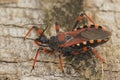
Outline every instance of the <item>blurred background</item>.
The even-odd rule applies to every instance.
[[[120,25],[120,5],[120,0],[0,0],[0,80],[119,80],[120,78]],[[54,24],[57,20],[61,27],[60,31],[67,31],[71,30],[73,25],[76,20],[77,16],[83,11],[85,11],[96,23],[100,25],[105,26],[112,32],[112,36],[110,40],[106,43],[100,46],[96,47],[97,52],[104,58],[107,64],[103,64],[97,59],[89,52],[88,52],[84,55],[72,56],[72,61],[70,56],[69,58],[68,56],[67,61],[63,56],[63,63],[66,75],[63,75],[59,67],[59,60],[56,56],[57,53],[52,55],[44,54],[40,54],[37,63],[33,72],[30,72],[32,66],[33,58],[35,54],[37,47],[32,40],[28,39],[25,42],[22,38],[31,27],[32,25],[36,25],[40,28],[44,27],[44,25],[42,26],[38,25],[40,24],[46,24],[50,27],[49,28],[46,33],[47,37],[49,37],[53,35],[55,35]],[[33,30],[30,35],[28,37],[33,39],[37,37],[37,36]],[[84,58],[82,59],[78,59],[82,57]],[[50,61],[49,63],[46,61]]]

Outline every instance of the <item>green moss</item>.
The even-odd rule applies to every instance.
[[[62,2],[63,1],[58,0],[53,2],[52,0],[53,4],[52,2],[51,5],[52,7],[46,9],[45,12],[45,18],[44,22],[48,24],[50,25],[48,26],[50,26],[56,22],[58,22],[63,29],[66,30],[71,30],[74,23],[77,17],[82,10],[83,12],[83,5],[82,7],[83,1],[84,0],[75,0],[77,1],[73,0],[66,0]]]

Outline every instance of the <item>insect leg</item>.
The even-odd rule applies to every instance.
[[[49,50],[44,47],[39,47],[39,49],[37,49],[35,57],[33,63],[31,71],[31,73],[34,68],[36,63],[36,62],[39,52],[40,51],[48,53],[50,53],[55,52],[53,50]]]
[[[34,41],[36,45],[44,47],[48,47],[48,42],[47,44],[48,40],[44,35],[43,35],[42,39],[38,38],[37,37]]]
[[[101,62],[105,63],[104,59],[99,56],[99,55],[94,48],[91,48],[92,51],[96,58],[98,58]]]
[[[36,63],[37,58],[39,53],[40,48],[38,49],[37,50],[35,57],[33,64],[31,71],[32,73],[32,69],[33,70]]]
[[[64,71],[62,63],[61,55],[59,55],[59,61],[60,67],[62,71],[62,72],[64,75]]]
[[[40,43],[37,38],[36,40],[35,38],[34,43],[39,46],[40,46]]]
[[[83,16],[83,14],[80,14],[77,19],[74,25],[73,26],[72,31],[77,27],[78,23],[82,20]]]
[[[104,59],[100,57],[96,50],[94,48],[90,47],[84,47],[82,50],[83,53],[87,51],[87,50],[91,50],[92,52],[95,56],[97,58],[102,62],[105,63]]]
[[[57,22],[55,24],[55,28],[57,34],[59,31],[59,26]]]
[[[84,12],[85,17],[91,22],[95,25],[97,24],[85,13]]]
[[[82,48],[82,51],[80,52],[84,53],[89,50],[93,51],[92,52],[95,56],[97,58],[102,62],[105,63],[104,59],[100,57],[96,50],[94,48],[90,47],[86,47]]]
[[[22,37],[24,38],[25,41],[25,39],[30,33],[34,28],[38,34],[41,35],[42,33],[42,29],[41,31],[38,27],[34,26],[33,27],[29,29],[29,30],[25,36],[26,37]]]

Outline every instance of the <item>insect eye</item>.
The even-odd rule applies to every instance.
[[[102,26],[97,26],[101,29],[102,29]]]
[[[69,40],[71,37],[72,36],[66,35],[65,40]]]
[[[89,26],[92,28],[93,28],[96,26],[94,25]]]
[[[83,28],[87,28],[87,25],[84,25]]]

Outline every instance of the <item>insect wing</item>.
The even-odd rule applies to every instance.
[[[82,44],[80,43],[87,45],[87,42],[92,43],[93,46],[94,42],[94,41],[99,40],[101,40],[99,44],[102,44],[102,41],[106,42],[105,41],[105,40],[110,38],[111,37],[111,33],[108,31],[100,29],[92,28],[86,28],[84,29],[71,32],[67,32],[64,34],[71,36],[72,38],[66,41],[64,44],[60,45],[62,47],[66,47],[78,44]]]

